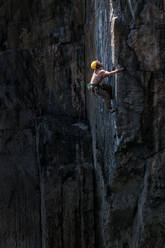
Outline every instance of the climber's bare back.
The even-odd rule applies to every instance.
[[[106,71],[98,69],[99,70],[96,70],[94,71],[92,76],[91,81],[90,83],[93,84],[98,84],[102,81],[105,76],[105,73]]]

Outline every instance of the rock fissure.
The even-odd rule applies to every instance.
[[[45,210],[44,195],[44,191],[42,179],[42,173],[40,160],[39,149],[40,138],[39,133],[39,129],[36,125],[35,144],[36,158],[36,162],[38,166],[39,183],[40,191],[40,218],[41,224],[40,222],[41,234],[41,248],[44,248],[45,246]]]
[[[156,151],[153,153],[144,158],[142,157],[138,157],[145,160],[146,160],[151,158],[160,153],[164,152],[165,151],[165,147],[163,148],[162,148],[158,151]]]

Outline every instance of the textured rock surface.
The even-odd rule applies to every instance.
[[[68,247],[94,247],[94,208],[93,189],[94,185],[93,174],[91,137],[85,119],[85,110],[84,57],[84,34],[83,27],[85,15],[83,2],[77,1],[72,8],[72,1],[26,1],[0,1],[0,20],[1,35],[0,40],[1,44],[0,63],[0,117],[0,159],[1,163],[0,172],[1,178],[0,187],[0,248],[21,247],[37,248]]]
[[[149,1],[149,4],[144,1],[110,1],[94,1],[93,10],[95,14],[94,28],[95,36],[95,48],[86,58],[88,65],[93,57],[101,60],[107,69],[111,70],[118,63],[123,65],[127,68],[125,72],[117,75],[106,82],[113,84],[115,99],[112,103],[118,107],[118,112],[114,114],[109,114],[102,100],[98,98],[94,100],[91,96],[89,100],[88,113],[93,130],[92,134],[93,138],[93,145],[94,159],[96,171],[96,192],[97,198],[96,202],[97,216],[97,232],[96,239],[99,247],[124,248],[128,247],[135,248],[165,247],[165,238],[164,232],[165,216],[163,212],[165,208],[164,193],[164,144],[164,122],[165,122],[163,110],[165,102],[164,73],[164,40],[165,22],[164,1]],[[89,22],[93,23],[88,16]],[[95,115],[91,115],[95,110]]]
[[[106,248],[165,248],[165,206],[164,191],[165,173],[164,169],[165,153],[164,125],[165,89],[164,85],[165,73],[164,33],[165,29],[165,1],[105,0],[56,1],[0,0],[0,7],[0,108],[0,176],[0,248],[37,248],[93,247]],[[90,61],[96,58],[100,59],[109,71],[118,63],[126,66],[126,71],[106,80],[107,84],[112,84],[114,96],[113,105],[118,107],[118,112],[110,114],[101,98],[87,95],[86,85],[89,81],[92,73],[89,69]],[[89,118],[91,135],[87,122]]]

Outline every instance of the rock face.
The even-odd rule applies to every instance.
[[[165,99],[164,74],[165,60],[164,44],[165,20],[165,1],[104,0],[50,1],[5,0],[0,2],[0,84],[1,88],[0,95],[0,152],[0,176],[0,248],[7,248],[61,248],[70,247],[95,248],[165,248],[165,213],[164,189],[165,173],[164,167],[165,155],[164,149],[165,119],[164,115]],[[90,96],[86,91],[86,85],[89,81],[92,73],[89,69],[90,62],[96,58],[101,60],[108,71],[119,63],[125,66],[125,71],[106,80],[107,84],[112,84],[114,98],[112,103],[119,111],[110,115],[101,97]]]
[[[164,229],[165,217],[163,210],[165,209],[164,192],[164,182],[165,178],[164,169],[164,133],[164,125],[165,119],[163,111],[165,100],[165,89],[163,85],[164,77],[164,57],[165,5],[164,1],[150,1],[148,4],[143,1],[95,1],[95,5],[91,5],[95,14],[95,20],[90,20],[91,9],[87,15],[88,24],[87,29],[94,24],[94,30],[95,36],[93,50],[87,55],[86,60],[89,65],[91,58],[97,58],[102,61],[106,68],[110,70],[117,64],[122,64],[126,68],[125,72],[117,75],[106,81],[113,85],[115,98],[113,101],[114,106],[118,106],[118,112],[113,114],[109,114],[101,98],[97,98],[95,103],[91,96],[88,102],[88,114],[92,128],[94,161],[96,172],[96,191],[97,199],[96,203],[97,243],[99,247],[122,248],[130,247],[137,248],[165,247]],[[88,39],[90,39],[92,28],[88,33]],[[95,111],[94,116],[90,114]]]
[[[1,115],[0,126],[1,140],[0,138],[1,150],[0,157],[1,165],[0,170],[1,180],[0,184],[1,188],[0,215],[0,248],[21,247],[37,248],[68,247],[93,247],[94,241],[94,175],[92,161],[92,154],[91,137],[87,123],[86,116],[84,73],[84,32],[83,28],[85,15],[85,6],[83,2],[77,1],[72,8],[72,1],[18,1],[0,1],[1,30],[0,77],[0,111]]]

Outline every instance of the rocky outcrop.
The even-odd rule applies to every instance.
[[[164,120],[163,109],[165,105],[164,74],[164,14],[164,1],[104,0],[80,1],[44,1],[36,0],[30,1],[0,1],[0,88],[0,131],[1,135],[0,142],[1,179],[0,184],[0,247],[35,248],[95,247],[104,248],[164,248],[165,239],[164,230],[165,215],[164,190]],[[89,95],[86,91],[86,85],[89,81],[92,73],[89,68],[90,62],[96,58],[102,61],[106,69],[110,70],[118,64],[123,64],[127,70],[106,80],[106,84],[112,84],[114,97],[112,104],[119,109],[116,113],[110,114],[101,98]]]

